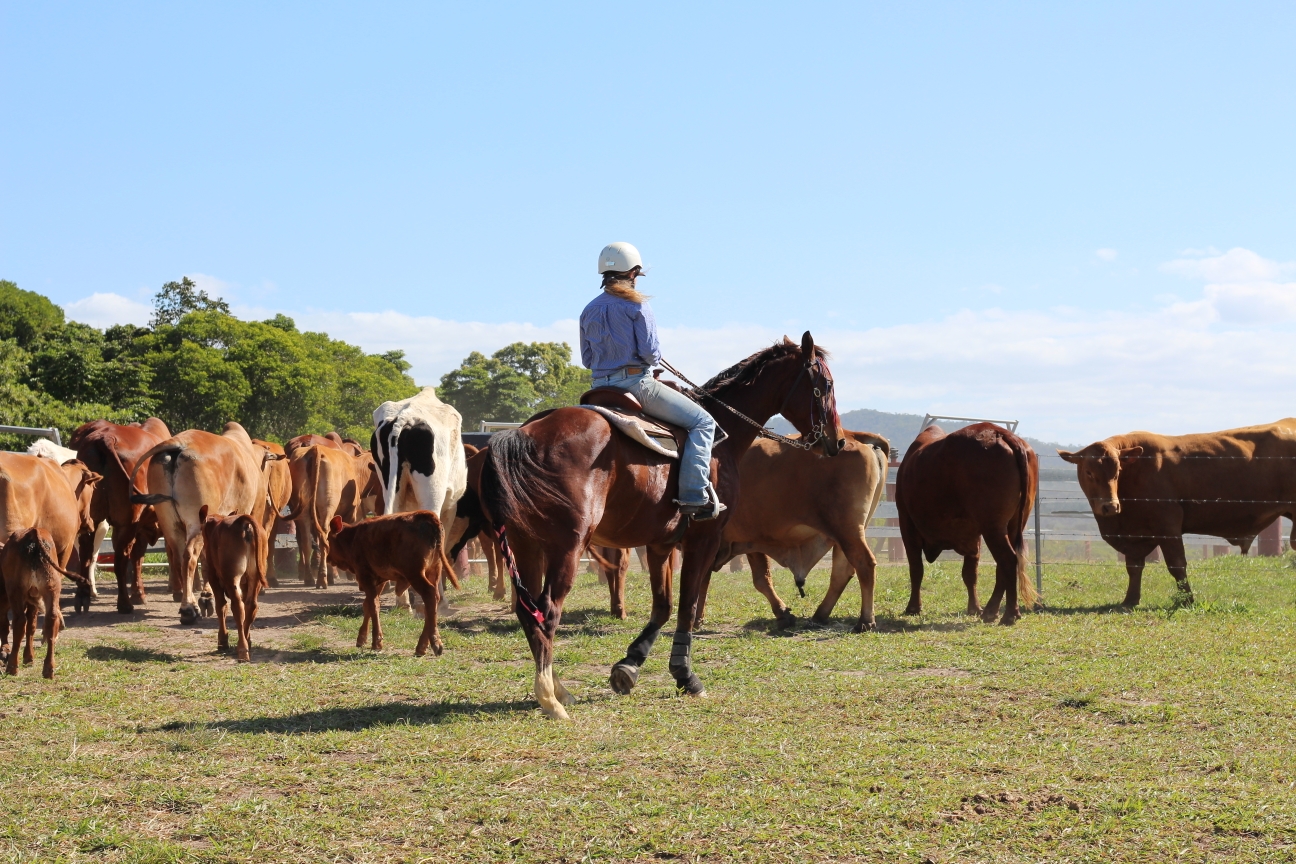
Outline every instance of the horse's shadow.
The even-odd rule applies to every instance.
[[[1110,603],[1081,606],[1067,606],[1063,607],[1047,606],[1042,606],[1033,610],[1031,614],[1055,616],[1086,615],[1120,613],[1128,613],[1134,611],[1118,603]]]
[[[776,638],[807,637],[819,634],[822,639],[847,637],[858,635],[855,631],[858,617],[833,617],[826,623],[818,623],[809,618],[800,618],[791,626],[781,627],[776,620],[766,617],[754,618],[743,625],[743,629],[752,632],[761,632]],[[885,635],[916,632],[961,632],[973,627],[983,625],[977,618],[966,618],[959,620],[926,620],[888,615],[877,615],[875,634]]]
[[[372,728],[399,725],[436,725],[460,717],[475,717],[483,715],[499,715],[533,711],[535,706],[533,702],[519,701],[476,703],[468,702],[449,702],[430,704],[397,701],[382,704],[348,708],[329,708],[287,715],[254,717],[235,720],[222,720],[199,723],[176,721],[158,726],[158,731],[218,730],[237,733],[298,735],[330,731],[361,731]]]

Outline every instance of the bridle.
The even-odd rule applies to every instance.
[[[810,408],[811,437],[798,440],[787,437],[771,431],[763,425],[714,396],[705,392],[666,360],[660,360],[661,366],[694,389],[687,394],[696,401],[707,399],[719,405],[756,429],[758,436],[773,440],[798,449],[809,451],[820,441],[828,438],[831,430],[827,429],[829,415],[828,400],[832,397],[834,382],[819,357],[815,356],[811,361],[805,364],[790,388],[779,413],[786,407],[802,377],[810,375],[813,395]],[[818,381],[814,380],[817,373]]]

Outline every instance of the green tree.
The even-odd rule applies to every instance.
[[[465,429],[476,429],[483,419],[518,423],[540,410],[575,404],[580,394],[590,386],[590,372],[570,364],[571,352],[567,343],[519,343],[502,348],[489,358],[479,352],[472,352],[459,367],[443,376],[437,392],[440,398],[461,412]]]
[[[0,339],[14,339],[20,347],[26,348],[46,332],[62,327],[65,319],[63,310],[41,294],[20,289],[15,282],[0,279]]]
[[[210,297],[206,292],[199,289],[189,277],[184,276],[180,282],[167,282],[154,297],[154,315],[150,323],[154,329],[164,325],[177,325],[188,313],[198,311],[209,311],[220,312],[228,315],[230,311],[228,304],[222,299]]]

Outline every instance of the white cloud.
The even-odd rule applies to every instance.
[[[210,297],[230,300],[233,293],[231,284],[216,277],[200,273],[183,274],[193,282],[198,290],[206,292]]]
[[[103,329],[115,324],[130,323],[139,326],[146,326],[152,314],[152,307],[147,305],[114,293],[96,293],[90,296],[64,305],[64,311],[69,319]]]
[[[1236,247],[1223,254],[1200,258],[1179,258],[1163,264],[1160,269],[1166,272],[1214,283],[1218,282],[1235,283],[1259,281],[1272,281],[1289,274],[1296,274],[1296,262],[1281,263],[1269,260],[1248,249]]]
[[[1105,262],[1109,262],[1114,261],[1118,255],[1117,249],[1107,248],[1099,248],[1094,253],[1096,257]]]

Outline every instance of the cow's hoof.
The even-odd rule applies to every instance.
[[[798,620],[796,615],[789,610],[785,609],[780,612],[776,619],[776,627],[779,629],[789,629],[796,625]]]
[[[442,656],[444,650],[443,645],[440,641],[437,641],[432,644],[432,650],[435,656],[439,657]]]
[[[618,663],[612,667],[610,678],[610,685],[612,690],[619,695],[627,695],[631,693],[636,685],[639,672],[639,668],[628,663]]]
[[[54,672],[53,668],[45,667],[42,671],[42,677],[46,679],[52,680],[54,677]]]
[[[1012,626],[1016,624],[1021,616],[1018,615],[1004,615],[998,623],[1002,626]]]
[[[921,615],[922,613],[921,605],[910,603],[901,614],[906,616],[917,615]]]
[[[875,621],[860,621],[853,627],[853,632],[859,634],[877,631],[877,626]]]
[[[179,615],[182,625],[189,625],[197,622],[200,617],[198,610],[194,607],[188,606],[182,606]]]
[[[131,604],[142,605],[146,602],[144,595],[140,592],[136,591],[132,591],[130,597]]]
[[[214,600],[212,595],[205,593],[199,597],[199,610],[201,616],[208,617],[214,616]]]
[[[826,627],[830,625],[831,621],[830,617],[826,615],[822,616],[816,613],[811,619],[813,625],[821,627]]]
[[[133,613],[134,609],[133,604],[125,601],[119,600],[116,606],[116,610],[119,614],[128,615]]]

